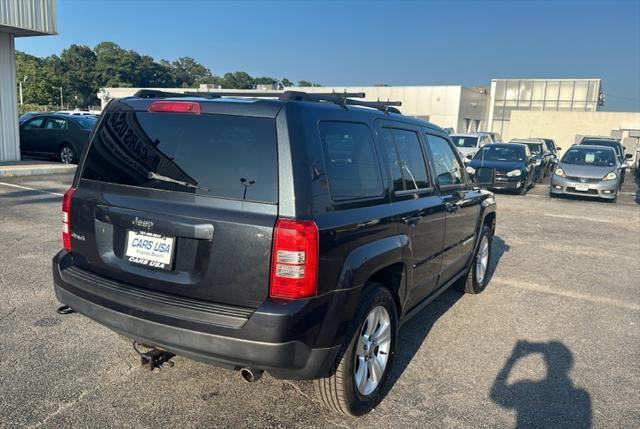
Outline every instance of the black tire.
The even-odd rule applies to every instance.
[[[382,285],[377,283],[369,283],[366,288],[361,299],[360,306],[349,330],[351,339],[343,348],[339,354],[331,374],[325,378],[314,380],[315,389],[319,399],[327,408],[342,414],[354,416],[363,415],[375,407],[384,397],[395,354],[396,338],[398,326],[398,317],[394,299],[390,291]],[[375,389],[369,394],[365,396],[360,393],[355,383],[356,360],[356,347],[362,331],[365,327],[365,322],[370,312],[378,306],[383,306],[387,311],[390,321],[390,347],[386,364],[383,373]]]
[[[61,147],[58,153],[58,161],[67,164],[76,164],[78,159],[77,160],[77,155],[72,145],[65,143]]]
[[[487,285],[487,281],[489,277],[489,271],[491,259],[492,229],[485,224],[482,229],[476,249],[468,271],[467,275],[458,282],[458,288],[465,293],[474,294],[478,294],[485,290]],[[485,274],[481,281],[478,280],[476,266],[481,248],[483,237],[487,237],[488,245],[487,264]]]
[[[526,194],[528,190],[528,186],[527,188],[526,180],[525,182],[521,188],[516,193],[519,195],[526,195]]]
[[[535,182],[538,183],[542,183],[544,180],[544,176],[543,172],[540,172],[536,178]]]

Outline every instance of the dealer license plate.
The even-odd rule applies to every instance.
[[[577,192],[578,191],[588,191],[589,189],[589,185],[587,184],[576,184],[575,188]]]
[[[173,254],[173,250],[175,237],[167,237],[152,233],[133,231],[129,230],[127,233],[127,244],[125,254],[129,262],[136,264],[158,269],[171,270]]]

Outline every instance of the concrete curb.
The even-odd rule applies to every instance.
[[[0,165],[0,177],[26,176],[37,175],[74,173],[77,165],[55,164],[38,164],[36,165]]]

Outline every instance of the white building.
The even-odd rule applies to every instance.
[[[493,79],[491,83],[491,100],[488,115],[488,128],[492,131],[498,132],[506,139],[522,136],[512,132],[512,111],[575,112],[594,112],[600,109],[604,101],[601,91],[601,79]]]
[[[489,99],[488,90],[484,88],[468,88],[458,85],[449,85],[445,86],[377,86],[349,87],[292,87],[286,89],[310,92],[335,92],[339,93],[348,92],[362,92],[366,94],[365,101],[390,100],[403,102],[399,108],[403,114],[424,119],[434,123],[443,128],[451,128],[458,132],[468,132],[486,130]],[[131,96],[141,88],[103,88],[97,95],[101,100],[103,108],[110,99]],[[182,92],[207,91],[208,89],[205,85],[202,89],[188,88],[155,88],[169,92]],[[217,93],[231,92],[242,92],[250,96],[252,92],[270,92],[263,89],[255,90],[237,90],[211,89]],[[274,97],[282,91],[274,90]]]
[[[23,37],[57,34],[56,21],[56,0],[0,0],[0,161],[20,160],[18,117],[16,86],[15,37]]]

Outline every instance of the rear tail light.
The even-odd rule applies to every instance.
[[[200,104],[196,102],[178,101],[155,101],[149,106],[148,111],[151,112],[161,112],[178,113],[182,113],[201,114],[201,108]]]
[[[278,219],[274,231],[270,283],[270,294],[272,298],[296,299],[314,296],[317,290],[318,251],[319,234],[317,226],[314,221],[300,221],[285,219]]]
[[[62,237],[64,248],[68,251],[72,251],[71,240],[71,233],[70,229],[71,221],[71,202],[73,195],[75,191],[75,188],[71,187],[65,193],[63,197],[62,210]]]

